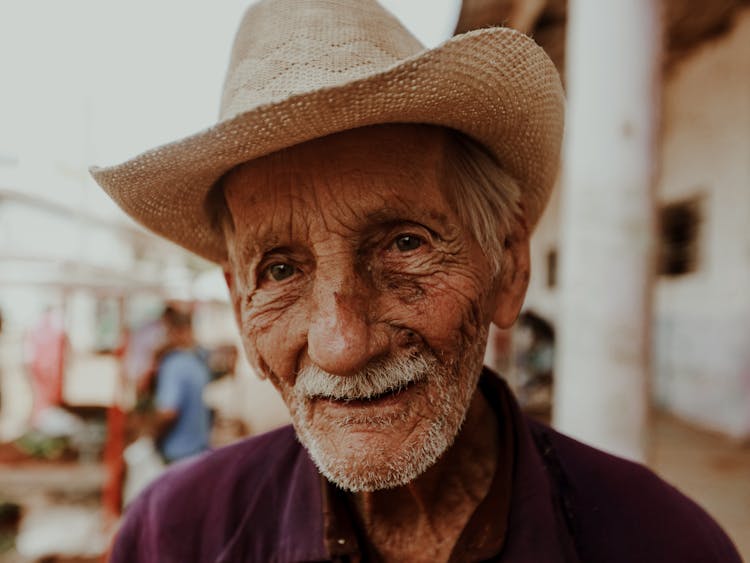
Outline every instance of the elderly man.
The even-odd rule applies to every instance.
[[[503,381],[481,367],[489,324],[511,327],[522,305],[529,274],[529,237],[555,180],[562,130],[563,94],[555,68],[534,41],[509,29],[487,29],[454,38],[435,50],[426,50],[389,14],[372,0],[265,0],[249,9],[238,32],[224,89],[221,118],[215,127],[112,168],[92,170],[98,182],[129,214],[158,233],[223,266],[247,356],[259,374],[271,380],[288,406],[294,424],[181,464],[148,489],[130,508],[114,545],[112,561],[516,561],[739,561],[729,539],[701,509],[643,468],[585,447],[523,417]]]

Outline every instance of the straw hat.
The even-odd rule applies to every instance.
[[[90,169],[94,178],[125,212],[148,228],[207,259],[221,263],[227,258],[223,236],[214,230],[205,211],[206,196],[217,180],[228,170],[241,163],[302,142],[362,126],[387,123],[427,123],[457,129],[485,145],[522,187],[522,205],[531,228],[538,220],[556,177],[563,126],[563,93],[557,70],[541,48],[525,35],[507,28],[488,28],[456,36],[435,49],[427,50],[389,13],[374,0],[264,0],[248,8],[237,33],[224,86],[219,119],[215,126],[183,139],[148,151],[118,166]]]

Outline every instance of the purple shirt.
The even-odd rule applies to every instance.
[[[507,562],[708,563],[736,563],[741,561],[731,541],[701,508],[642,466],[609,455],[579,443],[523,416],[504,382],[487,371],[479,385],[499,416],[498,401],[507,401],[515,449],[511,498],[501,551],[487,560]],[[332,561],[325,544],[325,484],[291,427],[286,427],[227,447],[174,467],[133,502],[115,541],[111,557],[114,563],[266,562]]]

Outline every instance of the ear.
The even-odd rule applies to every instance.
[[[530,275],[530,259],[529,236],[527,229],[522,225],[505,237],[503,244],[503,253],[498,285],[495,296],[495,309],[492,322],[498,327],[504,329],[510,328],[518,316],[526,294]]]

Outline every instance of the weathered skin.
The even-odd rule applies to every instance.
[[[444,136],[438,128],[396,125],[361,129],[319,139],[237,167],[224,180],[225,197],[235,226],[226,238],[230,255],[226,276],[248,356],[255,367],[277,387],[288,406],[299,434],[300,426],[317,437],[329,455],[347,471],[376,471],[400,460],[399,453],[415,445],[439,412],[435,404],[447,402],[458,421],[466,414],[465,422],[452,447],[428,470],[407,486],[355,495],[371,542],[387,560],[446,560],[463,526],[488,489],[497,461],[496,425],[489,407],[475,389],[490,321],[506,328],[514,321],[524,296],[528,275],[528,239],[524,232],[506,237],[502,273],[495,277],[478,243],[460,223],[440,189]],[[316,399],[303,409],[293,391],[297,371],[312,364],[341,377],[351,376],[375,359],[418,351],[432,353],[451,375],[443,386],[422,382],[386,399],[364,404]]]

